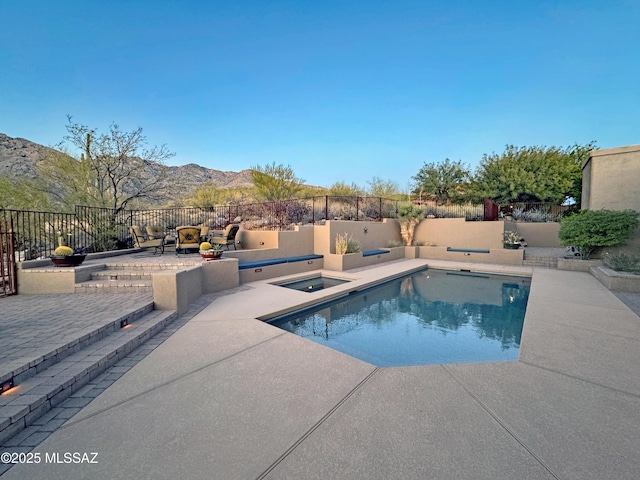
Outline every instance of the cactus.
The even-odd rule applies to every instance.
[[[67,246],[60,246],[55,249],[54,253],[55,255],[64,256],[70,256],[74,254],[73,249]]]

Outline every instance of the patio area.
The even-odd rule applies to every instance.
[[[640,474],[640,373],[640,317],[590,274],[534,267],[467,264],[414,258],[346,272],[364,286],[423,266],[533,275],[519,358],[518,362],[446,365],[381,369],[270,326],[256,318],[293,309],[297,305],[331,295],[330,289],[310,294],[269,285],[272,280],[244,284],[235,289],[206,296],[198,311],[175,322],[181,326],[110,386],[33,449],[13,450],[40,454],[41,462],[13,466],[2,475],[2,479],[96,478],[213,478],[217,479],[300,478],[380,479],[397,478],[511,479],[636,479]],[[70,452],[85,453],[97,463],[53,462]],[[640,304],[633,294],[624,299],[631,306]]]

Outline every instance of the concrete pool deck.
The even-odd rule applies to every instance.
[[[336,293],[342,286],[310,294],[258,282],[213,296],[210,304],[35,449],[42,459],[39,464],[15,465],[1,477],[5,479],[97,478],[324,479],[454,478],[459,479],[637,479],[640,472],[640,318],[588,273],[538,268],[456,264],[415,259],[341,273],[364,286],[377,279],[422,266],[460,268],[515,274],[534,273],[518,362],[391,368],[381,369],[265,324],[255,318],[292,309],[295,305]],[[97,464],[45,463],[46,455],[97,452]]]

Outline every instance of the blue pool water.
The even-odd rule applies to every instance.
[[[445,271],[427,269],[333,301],[270,321],[275,326],[330,347],[380,367],[477,362],[488,362],[517,360],[530,286],[530,278]]]

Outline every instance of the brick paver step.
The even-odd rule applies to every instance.
[[[153,292],[152,281],[151,279],[146,280],[142,279],[129,279],[127,280],[93,280],[79,283],[75,285],[75,293],[98,294],[105,294],[124,293],[122,294],[149,292]]]
[[[202,260],[198,256],[198,260],[175,260],[170,263],[167,262],[163,263],[121,263],[123,264],[114,263],[106,264],[104,268],[108,271],[116,270],[117,271],[123,270],[132,271],[157,272],[163,270],[179,270],[201,264]]]
[[[152,280],[152,272],[148,270],[139,270],[105,270],[92,273],[91,276],[92,280],[108,281],[127,280]]]
[[[146,301],[138,303],[135,307],[131,306],[129,310],[113,316],[102,323],[80,328],[74,328],[67,330],[53,329],[41,332],[41,336],[48,335],[47,346],[29,350],[26,355],[12,357],[8,356],[4,358],[0,370],[0,383],[13,379],[15,384],[19,384],[61,361],[82,349],[87,347],[120,330],[123,322],[132,324],[153,312],[154,301],[150,298]],[[50,321],[52,325],[60,322],[53,317]],[[25,322],[25,328],[30,328],[29,322]],[[72,326],[71,319],[68,325]],[[81,317],[76,322],[82,321]]]
[[[163,329],[178,317],[177,312],[154,310],[124,328],[120,328],[109,335],[79,350],[53,365],[18,383],[17,388],[0,397],[0,444],[15,435],[103,372]]]

